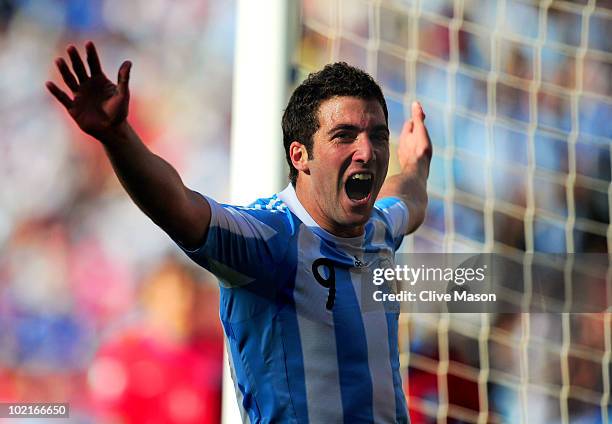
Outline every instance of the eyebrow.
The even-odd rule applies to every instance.
[[[352,131],[362,131],[362,128],[354,125],[348,124],[338,124],[328,131],[328,135],[330,135],[337,131],[341,130]],[[387,125],[382,124],[374,126],[371,130],[371,132],[376,132],[383,131],[390,135],[390,132]]]

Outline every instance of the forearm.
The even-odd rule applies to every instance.
[[[210,218],[210,209],[208,203],[200,196],[186,187],[183,183],[177,171],[166,161],[153,153],[145,146],[131,126],[126,121],[112,131],[98,137],[103,144],[107,155],[120,182],[131,198],[141,210],[174,239],[188,247],[197,245],[204,237]]]
[[[407,205],[409,212],[409,219],[406,234],[414,232],[423,222],[425,218],[428,200],[427,193],[427,170],[422,167],[407,167],[400,173],[387,178],[379,194],[379,198],[390,197],[397,197],[402,199]]]
[[[386,180],[381,190],[379,197],[388,197],[393,196],[401,198],[406,204],[409,210],[409,220],[406,235],[414,231],[424,222],[427,205],[427,181],[432,154],[432,144],[424,123],[425,115],[420,104],[415,101],[411,107],[412,118],[405,122],[401,132],[398,150],[398,157],[401,169],[400,174],[391,177]]]

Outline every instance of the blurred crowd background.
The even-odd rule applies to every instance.
[[[0,364],[0,401],[70,402],[70,417],[81,422],[215,423],[219,422],[223,339],[218,317],[218,292],[214,278],[188,261],[167,236],[133,205],[119,184],[98,142],[82,134],[43,86],[48,79],[63,84],[53,62],[72,43],[83,52],[86,39],[96,42],[106,74],[115,81],[119,64],[126,59],[132,60],[130,120],[148,146],[176,166],[186,183],[224,201],[228,200],[228,160],[235,7],[233,1],[171,0],[0,0]]]
[[[122,60],[132,60],[130,121],[150,148],[174,165],[188,185],[226,203],[228,199],[229,140],[235,1],[171,0],[0,0],[0,401],[70,401],[72,417],[84,422],[219,422],[223,336],[218,320],[218,294],[214,277],[187,261],[173,243],[133,205],[120,187],[98,143],[78,131],[43,87],[46,80],[62,81],[52,63],[71,42],[82,51],[86,39],[96,42],[105,72],[113,79]],[[295,82],[332,60],[343,60],[371,72],[383,87],[388,102],[392,132],[397,136],[414,97],[423,103],[435,151],[430,178],[430,206],[425,226],[405,245],[409,251],[610,252],[612,104],[612,1],[518,1],[304,0],[301,7],[301,37],[294,56]],[[444,323],[439,316],[403,318],[410,335],[403,342],[406,390],[414,423],[435,422],[440,405],[450,408],[449,422],[471,422],[480,410],[489,408],[501,422],[519,422],[520,385],[546,389],[529,392],[529,423],[561,423],[561,389],[573,422],[603,422],[601,401],[607,367],[602,363],[610,317],[602,314],[572,316],[571,341],[564,357],[558,355],[567,338],[559,316],[504,316],[491,316],[485,338],[481,318],[467,317]],[[529,381],[520,380],[520,345],[528,325]],[[482,401],[483,350],[487,355],[486,405]],[[446,345],[445,373],[441,376],[442,340]],[[561,367],[569,370],[569,380],[562,378]]]

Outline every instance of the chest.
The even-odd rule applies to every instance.
[[[293,289],[293,298],[297,311],[301,318],[329,325],[336,325],[340,322],[344,323],[364,321],[370,318],[370,314],[384,313],[384,305],[377,305],[372,302],[372,293],[378,288],[373,282],[373,271],[378,268],[386,268],[394,266],[394,250],[383,243],[360,246],[345,246],[339,247],[318,238],[312,234],[305,234],[298,244],[295,281]]]

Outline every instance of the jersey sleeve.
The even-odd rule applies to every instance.
[[[382,219],[389,234],[393,241],[394,246],[397,251],[407,230],[409,218],[409,211],[407,206],[404,201],[396,197],[386,197],[375,202],[374,213],[378,218]]]
[[[287,240],[290,235],[290,225],[287,221],[287,213],[279,209],[267,209],[259,207],[243,207],[221,204],[210,198],[205,196],[211,208],[211,220],[205,240],[201,246],[192,250],[179,246],[191,259],[217,276],[222,286],[230,288],[244,286],[258,280],[267,281],[273,274],[279,261],[283,259],[288,244]]]

